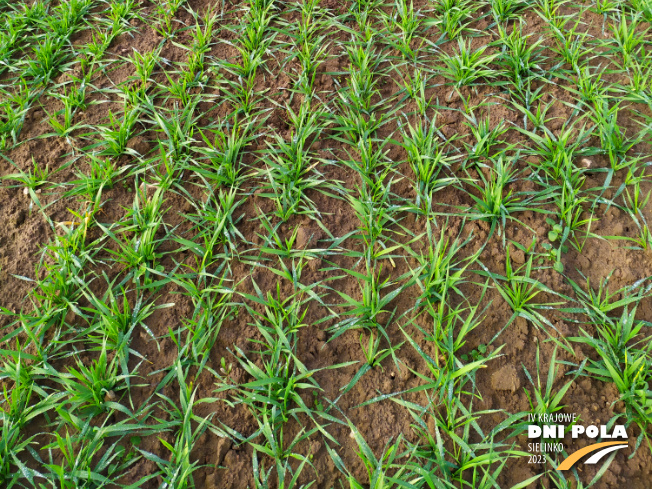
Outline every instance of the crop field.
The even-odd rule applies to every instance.
[[[652,0],[114,0],[0,0],[0,488],[118,488],[585,489],[650,489],[652,481],[652,229],[646,220],[652,219]],[[616,438],[622,443],[562,470],[576,452]],[[562,425],[553,437],[546,426]]]

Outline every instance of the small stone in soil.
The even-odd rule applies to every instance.
[[[230,439],[226,438],[220,438],[217,444],[216,457],[216,463],[215,461],[216,466],[220,466],[223,461],[225,457],[227,452],[231,449],[232,443]]]
[[[492,386],[494,390],[504,390],[513,392],[520,388],[520,380],[514,365],[507,365],[493,373],[491,380]]]

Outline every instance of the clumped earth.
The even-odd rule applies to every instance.
[[[0,306],[0,483],[3,487],[404,488],[648,488],[652,478],[651,301],[650,162],[652,4],[647,0],[541,0],[321,1],[89,0],[0,2],[0,149]],[[583,425],[626,425],[629,446],[593,465],[577,464],[570,472],[554,470],[567,455],[599,439],[561,439],[564,450],[532,463],[528,442],[527,429],[530,414],[575,413]]]

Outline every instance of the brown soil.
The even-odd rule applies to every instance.
[[[340,391],[357,373],[359,365],[319,372],[315,378],[323,390],[322,399],[337,400],[337,408],[354,423],[377,455],[389,441],[402,434],[407,441],[417,441],[409,411],[389,399],[358,408],[359,404],[384,393],[392,393],[416,387],[422,382],[411,370],[427,374],[427,365],[407,343],[397,353],[402,369],[387,358],[381,367],[367,372],[353,388],[340,397]],[[33,209],[22,188],[3,185],[0,194],[0,305],[13,313],[32,306],[24,300],[33,286],[36,265],[53,232],[43,214]],[[533,391],[523,369],[536,376],[535,353],[540,348],[542,383],[554,348],[547,335],[525,319],[518,316],[488,348],[489,353],[504,344],[502,355],[477,373],[476,384],[482,399],[474,401],[474,411],[501,410],[509,414],[530,410],[526,391]],[[26,172],[34,158],[51,169],[51,182],[66,183],[86,168],[66,139],[42,136],[50,131],[45,114],[59,109],[57,100],[45,95],[28,111],[18,146],[6,153],[7,159],[0,159],[0,175],[16,171],[8,160]],[[131,347],[148,359],[138,370],[146,386],[133,388],[132,395],[136,407],[151,398],[166,369],[177,357],[177,347],[167,335],[193,313],[190,301],[170,285],[157,296],[157,304],[174,303],[172,308],[160,309],[147,319],[147,325],[160,341],[154,342],[144,331],[134,336]],[[232,279],[239,292],[255,294],[252,281],[264,292],[275,290],[280,279],[267,268],[277,263],[271,255],[260,261],[250,245],[260,246],[265,232],[258,217],[272,213],[273,202],[257,194],[260,182],[250,178],[239,190],[246,200],[239,213],[245,215],[237,227],[248,242],[237,243],[242,257],[231,260]],[[594,285],[613,271],[612,291],[652,275],[649,253],[625,249],[619,242],[588,238],[581,254],[571,249],[563,258],[566,276],[579,282],[583,273]],[[253,487],[252,447],[234,445],[208,430],[193,447],[193,457],[203,466],[195,472],[196,487],[235,489]],[[310,370],[363,359],[358,332],[353,330],[331,341],[325,330],[333,322],[326,307],[311,304],[298,340],[298,356]],[[296,248],[329,248],[336,238],[357,229],[358,223],[348,202],[316,192],[309,195],[321,215],[320,222],[296,215],[280,227],[283,237],[299,228]],[[577,413],[586,424],[606,423],[623,407],[614,402],[620,397],[614,385],[583,377],[574,382],[564,400],[564,412]],[[117,67],[94,80],[98,88],[118,85],[130,77],[129,65],[118,61],[127,48],[147,53],[163,42],[162,56],[174,64],[185,60],[185,51],[162,39],[147,24],[137,20],[134,31],[111,46],[109,58],[115,58]],[[495,234],[489,239],[488,224],[454,217],[440,220],[450,238],[473,236],[462,256],[469,256],[485,245],[478,260],[492,272],[505,274],[505,250],[502,237]],[[620,451],[595,488],[647,489],[652,479],[652,456],[645,444],[630,458],[631,450]],[[243,308],[242,313],[223,324],[207,366],[219,371],[221,357],[229,358],[234,345],[246,351],[258,333]],[[288,132],[284,114],[275,103],[288,103],[286,88],[291,81],[277,61],[269,60],[259,83],[269,88],[266,108],[273,109],[265,129],[285,136]],[[464,348],[465,354],[490,341],[510,320],[513,312],[495,289],[488,289],[480,306],[490,304],[481,327],[472,332]],[[342,478],[327,451],[324,440],[318,433],[299,449],[304,454],[311,453],[315,470],[305,469],[299,482],[316,481],[315,488],[339,487]],[[434,86],[427,95],[440,103],[439,123],[445,136],[470,134],[463,115],[464,101],[447,86]],[[247,436],[257,429],[256,421],[242,406],[234,408],[219,401],[198,405],[195,413]],[[348,63],[347,56],[332,49],[315,80],[325,106],[332,104]],[[506,239],[528,247],[536,235],[537,242],[546,241],[549,227],[543,214],[528,211],[514,216],[522,222],[506,226]],[[354,258],[336,253],[309,261],[300,278],[304,285],[329,280],[342,274],[337,270],[359,266]],[[502,102],[494,87],[461,90],[471,104],[492,104],[483,109],[492,122],[520,123],[521,116]],[[592,231],[599,236],[635,236],[630,218],[616,208],[599,205]],[[104,205],[97,221],[108,223],[119,220],[134,199],[132,179],[103,193]],[[543,101],[552,101],[550,128],[556,134],[573,111],[563,103],[575,100],[563,80],[552,80]],[[338,454],[356,477],[364,479],[365,469],[356,454],[357,448],[344,425],[331,424],[327,429],[339,443]],[[55,223],[72,219],[69,208],[78,209],[74,198],[61,198],[62,191],[44,189],[38,195],[46,207],[47,218]],[[190,228],[182,214],[192,210],[189,201],[176,192],[166,196],[165,223],[179,235]],[[89,95],[90,101],[99,102],[77,116],[82,123],[99,124],[110,109],[119,110],[118,98],[103,92]],[[542,466],[527,464],[527,458],[509,461],[499,480],[500,487],[510,487],[544,470]],[[551,308],[545,315],[563,337],[579,336],[578,317]],[[151,124],[142,123],[141,131],[128,145],[145,156],[154,156],[156,134]],[[468,192],[451,187],[437,194],[441,212],[451,212],[451,206],[472,206]],[[558,293],[575,296],[564,277],[550,269],[536,270],[532,276]],[[358,178],[352,170],[337,164],[321,169],[326,177],[342,181],[347,189],[354,189]],[[325,136],[319,143],[320,156],[333,160],[346,156],[343,145]],[[175,262],[192,264],[191,254],[177,251],[172,243],[165,243],[163,263],[169,270]],[[132,483],[155,471],[155,463],[142,458],[121,483]],[[411,287],[392,302],[398,318],[414,303],[419,292]],[[198,398],[214,396],[215,380],[206,370],[196,380]],[[576,363],[594,354],[586,345],[574,344],[575,357],[558,350],[558,360]],[[342,278],[324,283],[351,296],[359,294],[358,282]],[[163,456],[167,453],[156,434],[144,438],[140,449]],[[473,304],[481,298],[482,288],[477,277],[462,287],[466,298]],[[416,236],[424,232],[424,221],[406,213],[400,224]],[[390,73],[380,80],[381,95],[391,100],[399,90]],[[404,179],[391,187],[398,199],[415,199],[413,187]],[[226,113],[228,105],[207,103],[201,124]],[[488,432],[506,416],[496,413],[479,416],[479,426]],[[209,55],[222,59],[236,55],[231,45],[217,42]],[[265,149],[265,136],[251,143],[248,165],[261,166],[254,151]],[[545,28],[541,19],[531,12],[525,14],[529,30],[536,33]],[[329,0],[321,4],[337,15],[347,11],[348,2]],[[413,262],[399,260],[388,273],[395,278],[409,271]],[[602,16],[586,19],[592,36],[601,37]],[[600,466],[578,468],[579,478],[588,485]],[[652,301],[642,301],[636,316],[652,321]],[[386,325],[394,344],[405,340],[397,324]],[[555,389],[566,383],[572,368],[566,364],[559,372]],[[391,160],[400,161],[406,157],[400,146],[389,144]],[[396,129],[396,120],[383,126],[378,137],[390,138]],[[605,174],[595,172],[585,187],[601,187]],[[523,142],[523,135],[509,128],[506,143]],[[339,245],[349,250],[361,250],[360,242],[352,238]],[[489,30],[473,41],[478,46],[496,38]],[[198,12],[210,5],[205,0],[191,0],[189,5]],[[174,382],[163,389],[165,395],[178,397],[178,387]],[[217,41],[229,41],[234,34],[218,28]],[[523,264],[525,255],[513,247],[512,262]],[[631,449],[640,429],[634,425],[628,428]],[[244,382],[246,373],[235,366],[231,377]],[[323,302],[336,305],[339,296],[328,291]],[[639,128],[633,116],[623,124],[632,132]],[[289,421],[289,435],[298,432],[301,422]],[[113,277],[121,272],[116,268],[97,266]],[[192,198],[202,198],[191,183],[186,187]],[[482,31],[489,24],[485,17],[473,26]],[[397,167],[400,174],[411,175],[407,164]],[[407,400],[424,402],[420,394],[409,394]],[[160,481],[153,478],[142,487],[158,487]],[[514,190],[527,190],[531,183],[522,181]],[[179,21],[190,22],[190,14],[179,12]],[[595,156],[592,163],[599,167],[609,163]],[[146,15],[153,11],[152,3],[142,2]],[[616,189],[624,177],[618,174],[611,187]],[[517,442],[524,450],[528,440],[522,435]],[[583,445],[568,443],[569,454]],[[419,339],[418,330],[409,324],[408,331]],[[545,477],[535,487],[551,487]],[[290,285],[282,282],[282,293],[290,292]],[[181,33],[178,42],[188,41],[188,34]],[[63,359],[55,364],[60,369],[68,364]],[[10,316],[4,316],[1,325],[9,324]],[[125,155],[123,164],[134,160]],[[170,440],[169,432],[160,437]]]

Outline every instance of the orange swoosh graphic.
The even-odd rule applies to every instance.
[[[558,466],[556,470],[567,470],[571,468],[577,461],[585,455],[605,447],[616,445],[625,445],[627,441],[616,441],[612,442],[604,442],[590,445],[579,450],[575,452],[569,456]]]

